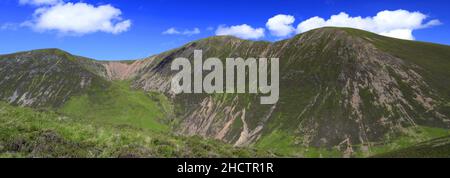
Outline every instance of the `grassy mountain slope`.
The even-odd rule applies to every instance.
[[[116,62],[101,62],[73,55],[57,49],[45,49],[0,56],[1,95],[8,104],[0,103],[0,157],[263,157],[272,156],[267,152],[259,151],[252,149],[239,149],[218,141],[208,140],[198,137],[186,137],[173,135],[170,130],[170,123],[173,118],[173,106],[163,94],[131,89],[129,81],[120,80],[122,66],[117,67]],[[11,106],[9,104],[31,107],[26,108]]]
[[[415,135],[423,133],[419,131],[423,126],[444,130],[450,128],[448,90],[448,76],[450,47],[446,46],[388,38],[360,30],[341,28],[322,28],[298,35],[290,39],[274,43],[248,41],[226,36],[209,38],[193,42],[179,48],[146,59],[146,67],[141,69],[133,80],[133,86],[144,90],[164,92],[173,99],[180,120],[178,131],[183,134],[204,136],[224,140],[238,146],[252,145],[283,150],[288,146],[304,150],[312,150],[322,148],[331,153],[338,152],[345,155],[371,155],[382,148],[386,140],[394,143],[403,136],[410,135],[412,129]],[[217,94],[213,95],[185,94],[173,96],[169,91],[171,78],[175,73],[169,69],[171,61],[177,57],[185,57],[193,60],[193,49],[203,49],[203,58],[218,57],[222,59],[229,57],[280,57],[280,100],[275,106],[259,105],[259,96],[243,94]],[[417,139],[415,143],[423,140]]]
[[[72,96],[78,95],[94,88],[100,89],[108,87],[108,82],[102,77],[97,74],[101,73],[102,66],[92,60],[80,57],[74,56],[66,52],[56,49],[45,49],[0,56],[0,99],[16,105],[45,108],[43,107],[58,107],[68,100]]]
[[[128,82],[124,81],[114,81],[109,88],[102,90],[96,90],[87,92],[87,94],[72,98],[57,111],[68,115],[87,120],[91,120],[103,123],[122,125],[130,125],[141,128],[145,128],[157,131],[169,131],[168,123],[173,114],[173,109],[171,104],[164,95],[156,93],[148,93],[131,89]]]
[[[271,157],[270,153],[253,149],[246,149],[234,148],[230,145],[225,144],[218,141],[208,140],[198,137],[188,137],[178,136],[168,133],[154,132],[150,130],[132,126],[109,124],[94,122],[53,112],[38,112],[30,108],[14,107],[4,103],[0,103],[0,157]]]
[[[163,131],[167,132],[169,128],[166,118],[170,118],[173,112],[170,104],[164,96],[156,93],[145,93],[141,91],[132,90],[127,81],[112,81],[110,71],[105,67],[105,63],[82,57],[75,56],[63,51],[56,49],[45,49],[0,56],[1,69],[0,72],[0,81],[2,89],[0,95],[6,101],[14,105],[29,106],[41,109],[57,110],[62,113],[82,119],[90,121],[97,121],[101,123],[111,123],[119,125],[131,125],[156,131]]]
[[[448,81],[448,77],[450,77],[450,71],[448,70],[450,67],[450,57],[449,46],[417,41],[403,40],[386,37],[359,30],[351,29],[344,29],[350,34],[364,36],[364,39],[374,44],[378,48],[406,61],[410,62],[423,68],[422,74],[429,81],[433,88],[438,88],[439,94],[448,99],[450,94],[450,90]]]
[[[293,38],[273,43],[260,41],[250,41],[227,36],[212,37],[192,42],[178,48],[138,61],[102,62],[72,55],[55,49],[33,51],[0,56],[0,99],[14,105],[29,106],[36,108],[48,108],[59,113],[49,118],[67,117],[77,124],[104,125],[109,129],[119,132],[117,128],[130,129],[151,137],[174,132],[181,135],[198,136],[220,140],[238,147],[253,147],[274,152],[278,155],[306,157],[363,157],[377,155],[397,149],[403,149],[421,142],[449,135],[450,119],[450,46],[394,39],[359,30],[343,28],[322,28],[298,35]],[[273,105],[259,105],[260,95],[248,94],[185,94],[175,95],[170,92],[170,81],[176,72],[170,70],[170,64],[177,57],[193,58],[193,50],[203,50],[203,58],[217,57],[223,60],[230,57],[280,58],[280,101]],[[31,135],[31,140],[40,140],[42,135]],[[18,135],[4,135],[9,139]],[[97,132],[86,131],[92,135]],[[57,127],[66,127],[65,123]]]
[[[449,158],[450,156],[450,137],[446,136],[448,137],[443,137],[434,139],[415,145],[405,148],[377,155],[374,157],[389,158]]]
[[[278,130],[292,138],[288,142],[295,147],[309,146],[328,147],[330,151],[338,150],[348,156],[361,154],[369,156],[385,145],[394,144],[404,136],[409,136],[412,129],[416,127],[426,126],[449,129],[449,114],[443,109],[443,104],[448,103],[448,99],[439,96],[447,90],[432,85],[434,80],[430,80],[422,73],[429,73],[448,82],[448,78],[444,79],[441,73],[432,73],[433,69],[418,63],[412,63],[411,59],[382,49],[370,41],[383,41],[389,44],[397,44],[395,49],[411,47],[400,45],[409,42],[400,40],[389,38],[358,30],[350,29],[325,28],[308,32],[291,39],[274,44],[281,54],[282,66],[281,97],[279,105],[279,112],[275,111],[278,116],[268,124],[271,128],[266,131],[261,138],[261,143],[273,136],[272,130]],[[440,63],[450,51],[449,47],[434,45],[439,47],[437,53],[429,52],[427,57],[421,56],[421,50],[414,51],[414,48],[407,52],[409,56],[416,56],[415,61],[431,60],[427,63]],[[410,143],[420,142],[420,139]],[[412,135],[422,134],[418,132]]]

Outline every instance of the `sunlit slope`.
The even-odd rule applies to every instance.
[[[0,99],[16,105],[36,107],[57,107],[64,103],[72,96],[81,94],[93,88],[106,88],[109,84],[104,78],[99,75],[102,71],[103,67],[99,64],[92,60],[80,57],[74,56],[66,52],[56,49],[43,49],[0,56]]]
[[[58,49],[43,49],[0,56],[0,85],[1,83],[0,97],[4,101],[8,102],[13,105],[27,106],[39,109],[54,110],[77,118],[82,120],[121,125],[130,125],[142,128],[150,129],[156,131],[169,131],[169,119],[173,118],[172,106],[164,95],[136,90],[130,88],[130,84],[126,81],[115,81],[111,80],[109,68],[105,67],[105,62],[102,62],[73,55]]]
[[[374,156],[376,157],[395,158],[450,158],[450,137],[440,137],[442,138],[437,138],[432,140],[415,145],[402,149],[397,150],[390,152]]]
[[[67,157],[83,158],[90,157],[200,157],[269,157],[273,155],[264,151],[259,151],[254,149],[236,148],[218,141],[208,140],[198,137],[188,137],[178,136],[168,133],[154,132],[148,129],[144,129],[139,127],[100,123],[53,112],[38,112],[30,108],[14,107],[4,103],[0,103],[0,157],[58,157],[62,158]]]
[[[124,81],[114,81],[109,88],[100,90],[92,90],[83,95],[79,96],[73,97],[57,111],[77,118],[111,124],[122,125],[130,125],[141,128],[145,128],[157,131],[169,131],[169,127],[170,119],[173,119],[173,106],[164,95],[156,93],[152,93],[131,89],[128,82]]]
[[[218,57],[223,60],[229,57],[269,57],[280,58],[280,101],[274,105],[259,105],[259,96],[246,94],[184,94],[176,95],[173,99],[179,121],[178,132],[190,135],[200,135],[223,140],[238,146],[267,145],[267,140],[272,140],[274,149],[283,149],[288,146],[303,150],[324,149],[328,152],[350,155],[371,155],[388,141],[394,142],[394,138],[408,135],[410,130],[419,127],[428,127],[447,130],[450,126],[448,89],[449,75],[449,61],[450,47],[441,45],[394,39],[359,30],[343,28],[322,28],[298,35],[293,38],[273,43],[243,40],[227,36],[207,38],[189,43],[179,48],[145,59],[147,65],[138,72],[133,81],[133,87],[151,91],[163,92],[170,96],[170,79],[176,73],[170,70],[170,64],[176,57],[185,57],[193,60],[193,50],[203,50],[203,58]],[[285,138],[280,140],[278,136]]]
[[[132,61],[97,61],[76,56],[54,49],[32,51],[0,56],[0,96],[2,100],[11,104],[49,110],[84,121],[118,126],[139,128],[155,132],[204,137],[223,141],[235,146],[252,147],[274,151],[280,156],[319,157],[366,157],[404,148],[432,139],[446,136],[450,127],[450,46],[394,39],[355,29],[341,28],[323,28],[310,31],[279,42],[250,41],[228,36],[218,36],[194,41],[180,47],[142,60]],[[192,60],[194,50],[203,50],[203,58],[216,57],[224,60],[229,57],[280,58],[280,98],[278,103],[273,105],[260,105],[260,95],[248,94],[174,94],[170,92],[170,82],[176,71],[170,71],[171,62],[179,56]]]

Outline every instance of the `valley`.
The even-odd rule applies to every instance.
[[[450,46],[395,39],[377,35],[369,32],[346,28],[320,28],[278,42],[250,41],[228,36],[216,36],[194,41],[175,49],[140,60],[120,61],[99,61],[78,56],[56,49],[46,49],[22,52],[0,56],[0,146],[0,157],[374,157],[383,156],[426,157],[426,150],[436,148],[440,157],[450,157],[445,151],[446,139],[450,134]],[[280,58],[279,100],[276,104],[266,105],[260,103],[261,93],[215,93],[211,94],[187,93],[174,93],[170,90],[171,80],[177,73],[169,68],[173,60],[179,57],[194,61],[194,50],[202,50],[204,58],[215,57],[219,59],[234,58]],[[404,156],[395,150],[406,150]]]

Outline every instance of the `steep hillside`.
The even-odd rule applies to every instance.
[[[171,105],[164,96],[156,93],[148,93],[131,89],[128,81],[115,81],[125,79],[133,73],[124,69],[129,65],[125,62],[105,62],[72,55],[66,52],[56,49],[43,49],[0,56],[0,99],[14,105],[27,106],[39,109],[53,110],[86,121],[95,121],[101,123],[121,125],[130,125],[141,128],[149,129],[153,131],[168,132],[170,127],[169,123],[173,113]]]
[[[16,105],[38,107],[56,107],[61,105],[65,102],[72,96],[81,94],[92,88],[106,88],[108,85],[107,81],[99,75],[104,68],[99,64],[92,60],[80,57],[74,56],[66,52],[56,49],[45,49],[18,53],[0,56],[0,99]]]
[[[327,148],[331,152],[344,152],[347,156],[361,152],[369,156],[380,142],[407,134],[413,128],[426,126],[446,129],[450,128],[448,88],[449,77],[450,47],[431,44],[393,39],[358,30],[338,28],[324,28],[305,33],[290,39],[274,43],[248,41],[230,37],[213,37],[193,42],[174,50],[145,59],[147,67],[141,68],[133,80],[133,86],[148,91],[164,92],[173,99],[180,119],[178,132],[190,135],[200,135],[223,140],[238,146],[254,145],[276,149],[280,147],[306,148],[311,147]],[[170,78],[176,73],[170,70],[170,62],[177,57],[186,57],[192,60],[194,49],[202,49],[204,58],[217,57],[224,59],[228,57],[280,57],[280,101],[275,105],[260,105],[257,95],[218,94],[214,95],[188,94],[174,95],[169,92]]]
[[[261,41],[250,41],[228,36],[216,36],[192,42],[181,47],[142,60],[130,61],[98,61],[76,56],[54,49],[32,51],[0,56],[0,99],[11,104],[39,108],[49,108],[64,116],[84,121],[121,127],[129,126],[160,134],[173,132],[179,135],[198,136],[220,140],[238,147],[252,147],[275,152],[281,155],[305,157],[361,157],[377,155],[394,150],[406,148],[421,142],[449,135],[450,119],[450,46],[394,39],[359,30],[343,28],[323,28],[304,33],[289,39],[273,43]],[[203,58],[216,57],[222,60],[235,57],[280,58],[280,99],[275,105],[260,105],[260,94],[174,94],[170,92],[170,82],[176,72],[170,70],[171,62],[179,56],[193,60],[194,50],[203,50]]]

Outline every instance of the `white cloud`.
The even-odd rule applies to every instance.
[[[183,31],[183,34],[186,35],[190,36],[191,35],[199,34],[200,32],[199,28],[195,28],[192,30],[187,30]]]
[[[33,20],[25,22],[22,25],[29,26],[38,31],[56,31],[62,34],[70,34],[81,35],[98,32],[103,32],[117,34],[127,31],[131,25],[131,21],[122,19],[121,14],[122,14],[121,10],[109,5],[94,6],[90,4],[80,2],[78,3],[73,3],[70,2],[66,3],[60,3],[50,6],[41,7],[35,10]]]
[[[187,29],[182,32],[178,31],[176,28],[172,27],[166,30],[167,31],[162,32],[162,34],[169,35],[185,35],[189,36],[197,34],[200,34],[201,32],[199,28],[195,28],[191,30],[189,30]]]
[[[435,19],[433,20],[432,20],[421,26],[423,27],[420,28],[426,28],[439,25],[443,25],[442,24],[439,20]]]
[[[216,35],[222,36],[225,35],[230,35],[245,39],[258,39],[264,37],[264,32],[266,31],[262,28],[254,28],[246,24],[241,24],[243,25],[229,26],[231,27],[223,26],[219,26],[217,30],[216,31]]]
[[[162,32],[162,34],[166,34],[170,35],[177,34],[181,34],[181,32],[180,32],[173,27],[166,30],[167,31]]]
[[[314,29],[327,26],[342,27],[348,27],[360,29],[372,32],[391,37],[403,39],[413,40],[414,38],[412,32],[415,30],[429,27],[441,24],[440,20],[433,20],[426,22],[427,16],[419,12],[411,12],[404,10],[400,10],[390,11],[386,10],[379,12],[376,16],[370,17],[350,17],[346,12],[341,12],[340,14],[331,16],[330,18],[326,20],[320,17],[313,17],[302,22],[297,26],[297,33],[302,33]]]
[[[414,38],[412,34],[412,30],[410,29],[396,29],[387,32],[383,32],[379,34],[381,35],[391,37],[402,39],[406,39],[413,40]]]
[[[295,19],[293,16],[289,15],[280,14],[271,18],[267,21],[266,26],[268,28],[272,35],[279,37],[284,37],[288,36],[294,32],[295,32],[295,28],[291,25],[294,23]]]
[[[61,0],[19,0],[20,5],[21,4],[25,4],[38,5],[38,6],[41,5],[53,5],[64,2]]]

